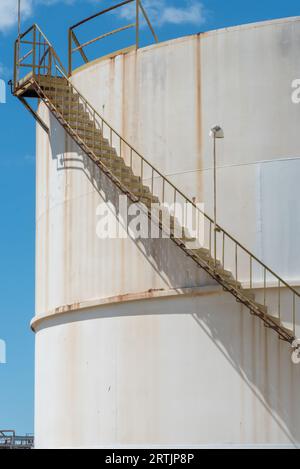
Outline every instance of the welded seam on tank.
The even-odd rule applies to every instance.
[[[222,287],[217,284],[216,285],[197,287],[185,287],[174,289],[165,290],[159,289],[155,290],[155,289],[139,293],[132,293],[121,295],[116,295],[111,297],[88,300],[82,302],[78,302],[71,305],[65,305],[57,308],[42,315],[35,316],[31,322],[31,327],[34,331],[35,326],[42,321],[61,315],[78,311],[82,311],[90,308],[94,308],[102,306],[107,306],[117,304],[128,303],[154,299],[161,299],[182,296],[196,296],[198,297],[224,294]]]
[[[281,158],[251,162],[239,163],[235,163],[224,165],[217,165],[217,169],[223,169],[239,167],[248,166],[252,166],[264,164],[268,164],[284,162],[296,161],[300,160],[300,156],[298,157],[291,157]],[[215,168],[211,167],[206,167],[208,168],[197,169],[193,169],[184,171],[180,171],[172,173],[166,173],[164,176],[169,177],[187,174],[191,174],[201,172],[211,171]],[[145,181],[150,180],[150,178],[145,178]],[[158,177],[154,176],[154,179],[158,179]]]

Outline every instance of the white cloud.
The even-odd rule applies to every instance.
[[[17,0],[0,0],[0,32],[6,32],[17,24]],[[33,13],[35,7],[39,4],[50,6],[61,1],[68,4],[74,3],[72,2],[76,0],[21,0],[21,6],[22,20],[24,21],[30,17]]]
[[[205,22],[205,11],[202,3],[196,0],[187,0],[178,2],[163,0],[144,0],[143,4],[151,21],[158,26],[162,26],[166,24],[173,24],[177,25],[182,24],[191,24],[200,25]],[[129,5],[118,10],[118,15],[122,18],[130,21],[135,19],[135,5]],[[177,6],[176,3],[180,3],[180,6]]]
[[[6,31],[17,23],[17,0],[0,0],[0,31]],[[25,20],[31,15],[32,11],[32,0],[22,0],[22,15]]]
[[[166,24],[172,24],[176,25],[183,24],[191,24],[200,25],[205,22],[205,11],[202,3],[198,0],[143,0],[143,4],[151,21],[157,26],[162,26]],[[17,25],[17,0],[0,0],[0,32],[5,32]],[[22,20],[24,21],[33,15],[35,7],[39,5],[51,6],[59,2],[69,4],[73,4],[77,0],[21,0],[22,10]],[[134,20],[135,16],[135,5],[132,4],[116,10],[119,17],[127,20]],[[87,0],[91,3],[98,4],[102,3],[102,0]]]
[[[166,7],[163,12],[161,19],[162,23],[181,24],[202,24],[205,22],[205,18],[204,9],[202,4],[198,2],[194,2],[185,8],[171,7]]]
[[[51,6],[57,3],[64,3],[72,5],[76,0],[33,0],[34,3],[38,4],[42,4],[47,6]]]
[[[0,77],[1,79],[5,79],[9,78],[11,74],[9,68],[4,65],[4,64],[0,62]]]

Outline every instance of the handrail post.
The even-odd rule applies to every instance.
[[[159,42],[158,37],[154,30],[152,25],[146,12],[145,8],[144,8],[141,0],[139,0],[139,2],[140,8],[147,23],[152,34],[154,38],[156,43],[158,43]]]
[[[293,326],[293,331],[295,338],[296,336],[296,297],[294,292],[293,295],[293,320],[292,318]]]
[[[49,50],[49,76],[50,78],[52,74],[52,70],[53,62],[52,64],[53,58],[52,47],[50,47]],[[56,68],[55,71],[56,72],[57,72]]]
[[[18,66],[18,55],[19,55],[17,51],[18,49],[18,41],[15,41],[14,54],[14,88],[14,92],[16,89],[18,78],[18,70],[17,72]]]
[[[35,76],[36,59],[36,28],[34,25],[33,34],[33,75]]]
[[[139,0],[136,0],[136,49],[139,49],[139,10],[140,6],[139,4]]]
[[[17,55],[16,55],[18,63],[18,71],[16,71],[16,78],[18,82],[19,80],[19,69],[20,53],[21,35],[21,4],[20,0],[18,0],[18,36],[17,51]],[[16,85],[16,80],[15,83]]]
[[[72,30],[73,29],[69,28],[68,37],[68,76],[70,77],[72,74]]]

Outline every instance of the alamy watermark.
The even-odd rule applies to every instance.
[[[6,364],[6,342],[4,340],[0,339],[0,365],[2,364]]]
[[[293,89],[291,97],[293,103],[296,104],[300,104],[300,78],[293,80],[292,85],[292,89]]]
[[[150,208],[142,203],[130,203],[126,195],[119,195],[118,210],[114,204],[109,202],[100,204],[96,210],[97,223],[96,226],[96,234],[99,239],[123,239],[129,237],[135,240],[144,239],[165,239],[173,237],[179,239],[196,240],[200,244],[204,244],[204,229],[205,221],[203,204],[194,204],[189,202],[168,204],[153,203]]]

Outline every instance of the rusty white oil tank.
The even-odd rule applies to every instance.
[[[37,174],[36,315],[32,323],[36,336],[36,384],[35,431],[37,448],[153,446],[181,447],[224,446],[297,446],[300,440],[300,368],[292,364],[290,348],[204,273],[171,242],[124,239],[101,239],[97,236],[98,206],[104,203],[111,208],[117,190],[71,140],[42,104],[39,111],[50,127],[50,136],[37,126]],[[300,286],[300,210],[299,187],[300,165],[300,106],[292,97],[294,80],[300,79],[300,18],[288,18],[189,36],[92,62],[74,72],[72,80],[88,100],[126,139],[188,195],[203,203],[208,214],[212,215],[212,144],[208,132],[215,123],[222,125],[226,137],[218,146],[218,222],[294,287]],[[260,291],[259,280],[253,285]]]

